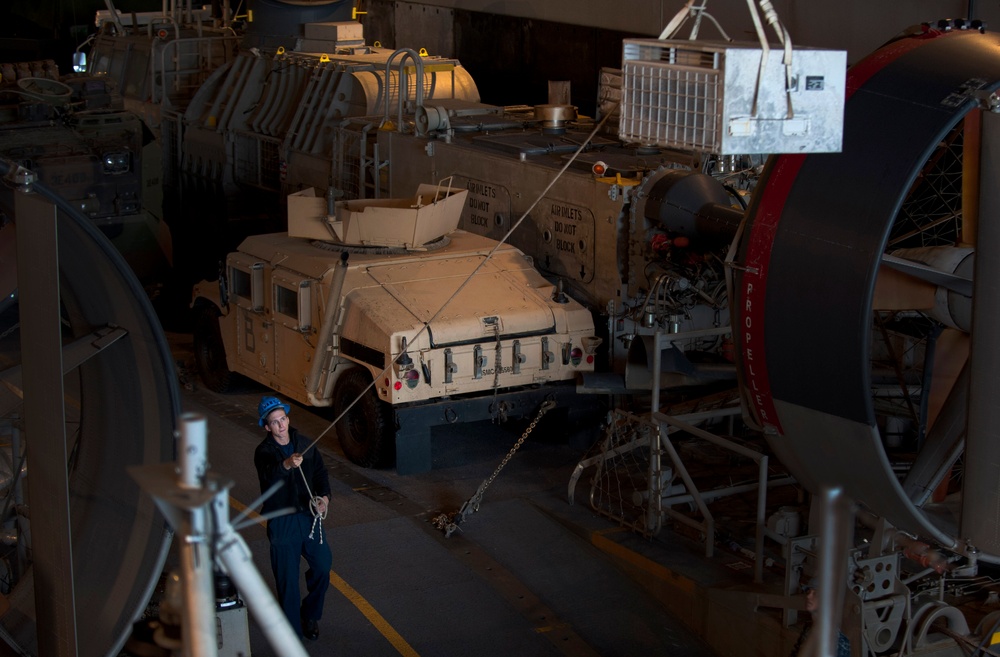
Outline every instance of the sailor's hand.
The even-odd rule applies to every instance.
[[[283,467],[287,470],[300,467],[303,460],[302,455],[298,453],[294,453],[283,461]]]
[[[326,513],[328,509],[328,498],[324,496],[314,498],[314,501],[317,513],[321,515]]]

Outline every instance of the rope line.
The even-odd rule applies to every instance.
[[[582,152],[604,125],[620,104],[619,100],[615,105],[595,126],[586,138],[568,159],[548,184],[507,232],[487,254],[480,264],[476,267],[430,319],[426,321],[417,333],[412,337],[412,343],[429,329],[430,325],[441,315],[448,306],[465,288],[475,275],[479,273],[501,247],[520,226]],[[400,352],[390,362],[359,394],[343,411],[332,420],[329,424],[303,451],[303,455],[311,449],[336,425],[375,384],[380,379],[389,371],[404,352]]]

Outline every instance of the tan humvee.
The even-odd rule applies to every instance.
[[[193,305],[199,312],[194,336],[199,371],[209,389],[226,390],[235,371],[303,404],[332,407],[342,448],[350,460],[365,466],[389,465],[395,452],[397,469],[402,473],[430,469],[430,428],[435,425],[493,417],[507,418],[533,414],[544,400],[572,403],[577,373],[593,370],[593,354],[598,345],[591,313],[540,275],[520,250],[485,237],[455,229],[467,191],[422,187],[414,199],[339,202],[333,215],[320,211],[326,200],[306,201],[311,211],[290,205],[290,232],[252,236],[228,256],[223,277],[195,285]],[[428,221],[438,228],[426,232]]]

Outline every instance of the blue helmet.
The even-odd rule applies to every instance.
[[[271,412],[279,408],[283,409],[287,415],[290,411],[290,406],[281,402],[279,399],[273,396],[263,396],[258,405],[259,422],[259,426],[263,427],[267,417]]]

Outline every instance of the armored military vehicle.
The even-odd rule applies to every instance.
[[[338,438],[347,457],[364,466],[386,466],[395,458],[399,473],[429,470],[431,426],[490,418],[507,419],[534,414],[543,401],[577,404],[573,382],[578,373],[592,371],[597,340],[591,313],[541,276],[521,250],[486,237],[455,229],[469,191],[423,185],[413,198],[339,202],[328,216],[325,199],[298,194],[290,198],[289,232],[250,236],[228,257],[219,281],[204,281],[194,288],[196,360],[204,383],[218,392],[228,389],[235,371],[304,404],[333,407]],[[305,220],[295,206],[297,201],[314,207]]]

